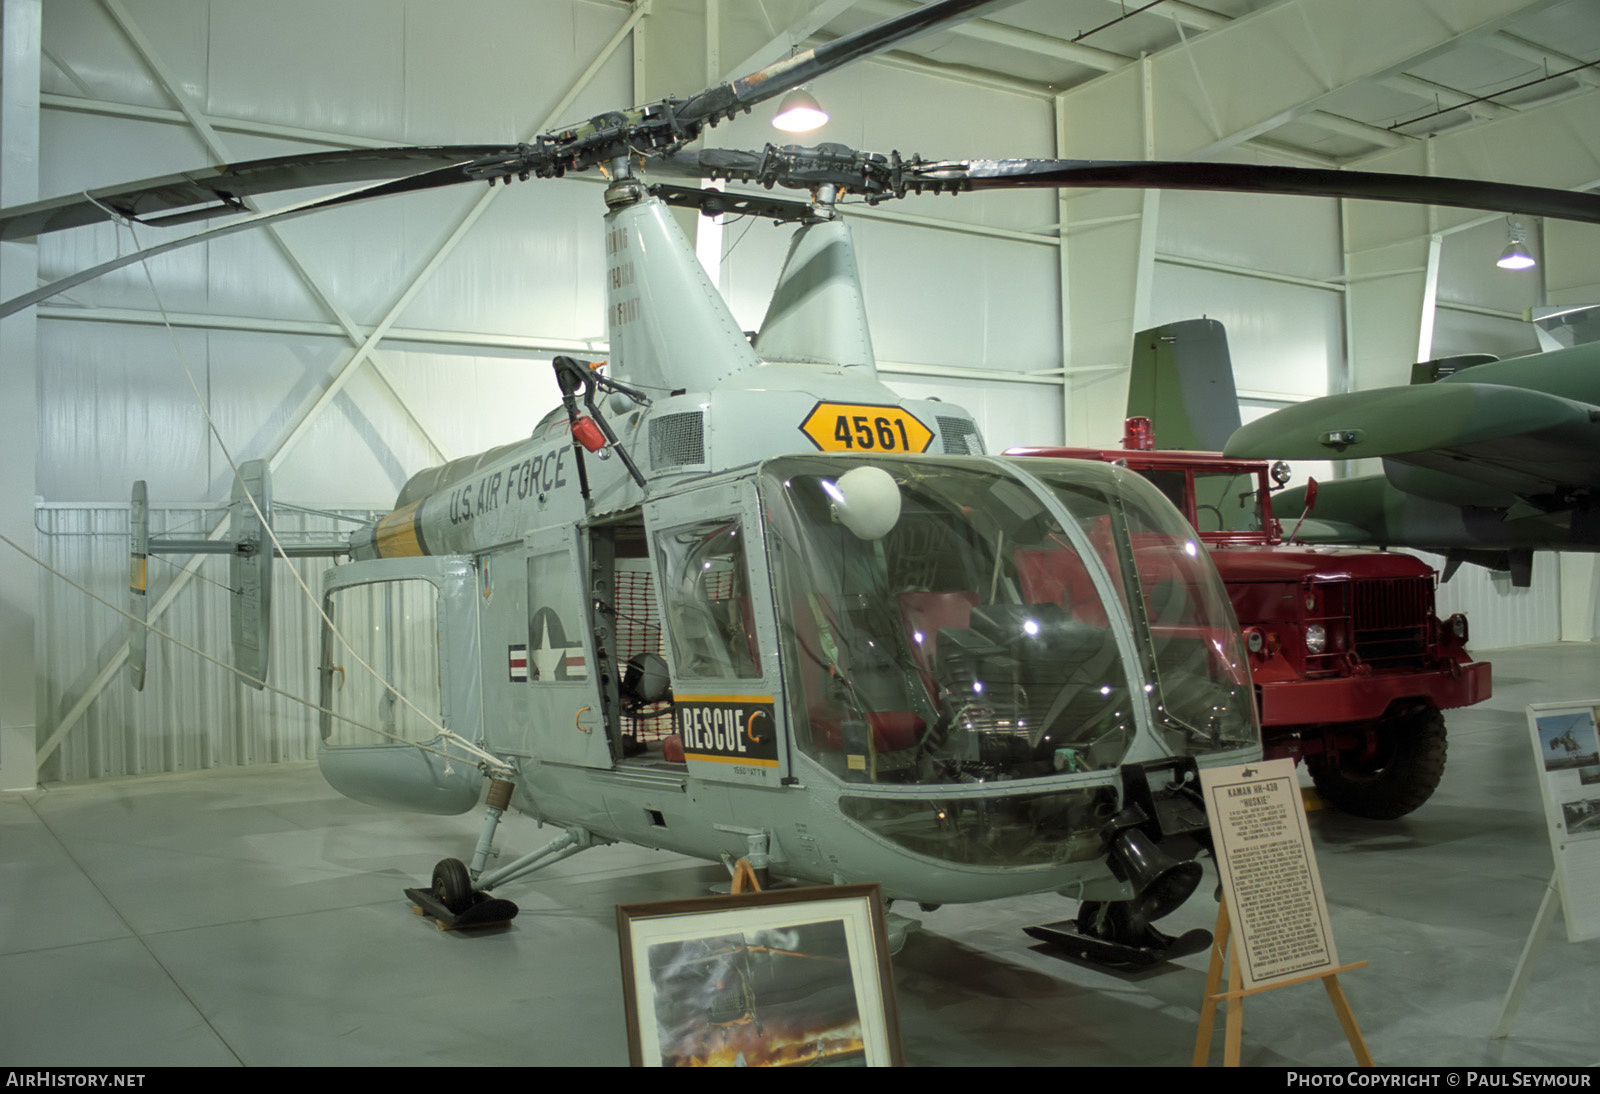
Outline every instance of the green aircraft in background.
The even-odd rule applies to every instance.
[[[1516,586],[1529,584],[1533,550],[1600,550],[1600,515],[1593,498],[1600,481],[1600,342],[1502,360],[1476,354],[1415,365],[1411,385],[1330,395],[1286,408],[1241,426],[1225,334],[1219,322],[1202,319],[1171,324],[1136,334],[1127,414],[1151,417],[1161,447],[1219,450],[1231,457],[1311,460],[1380,458],[1384,472],[1318,483],[1312,516],[1296,536],[1307,542],[1417,548],[1446,556],[1445,580],[1465,561],[1510,573]],[[1306,489],[1297,488],[1280,495],[1279,510],[1288,514],[1306,508]]]

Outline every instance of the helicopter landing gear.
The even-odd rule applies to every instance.
[[[519,910],[516,904],[475,889],[468,869],[459,859],[445,858],[434,866],[431,889],[416,888],[404,890],[417,913],[435,918],[441,929],[454,929],[492,925],[507,922],[515,917]]]
[[[1024,928],[1025,933],[1070,957],[1108,968],[1142,968],[1202,951],[1212,944],[1212,933],[1198,927],[1175,937],[1162,932],[1137,912],[1134,901],[1097,902],[1085,900],[1076,919]]]
[[[1211,932],[1197,928],[1173,938],[1152,925],[1184,903],[1197,887],[1204,871],[1193,855],[1208,846],[1205,815],[1196,793],[1198,774],[1193,758],[1157,761],[1124,769],[1125,807],[1106,827],[1108,842],[1107,864],[1113,876],[1131,891],[1133,899],[1110,901],[1083,900],[1076,919],[1025,928],[1025,933],[1062,951],[1065,955],[1108,968],[1141,968],[1204,950],[1213,942]],[[1166,777],[1167,783],[1153,782],[1151,776]]]
[[[464,863],[455,858],[445,858],[435,865],[432,877],[432,892],[436,900],[453,913],[458,914],[466,910],[470,905],[473,892],[470,875]]]

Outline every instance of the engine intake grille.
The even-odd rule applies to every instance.
[[[936,418],[943,444],[944,454],[971,455],[985,455],[985,450],[981,435],[973,423],[965,419],[940,415]]]
[[[705,460],[703,415],[698,412],[685,412],[660,416],[651,420],[649,432],[649,459],[652,470],[661,470],[690,465],[704,464]]]

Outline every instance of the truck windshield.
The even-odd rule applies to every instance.
[[[1203,533],[1232,532],[1262,532],[1266,528],[1262,518],[1260,500],[1263,485],[1258,474],[1247,472],[1205,472],[1197,470],[1193,475],[1195,502],[1195,529]]]
[[[1072,498],[1099,497],[1097,512],[1069,527],[1013,471],[994,461],[928,459],[872,459],[877,475],[892,482],[880,521],[863,532],[844,474],[867,461],[798,457],[772,461],[764,469],[762,492],[792,724],[799,747],[845,781],[929,785],[1030,778],[1111,768],[1122,762],[1136,738],[1136,709],[1154,689],[1153,664],[1127,664],[1128,626],[1124,587],[1140,587],[1127,518],[1110,519],[1104,495],[1119,490],[1111,468],[1076,463],[1100,488]],[[1252,742],[1254,725],[1246,691],[1237,717],[1203,667],[1206,711],[1163,742],[1182,751]],[[1183,627],[1232,629],[1226,601],[1196,596]],[[1172,670],[1187,679],[1197,668],[1171,661]],[[1168,525],[1153,533],[1139,521],[1139,536],[1168,535]],[[1187,570],[1173,580],[1181,588],[1191,583]]]

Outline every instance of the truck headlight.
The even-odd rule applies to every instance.
[[[1320,624],[1310,624],[1305,631],[1305,644],[1308,652],[1314,654],[1320,654],[1325,651],[1327,644],[1326,628]]]

